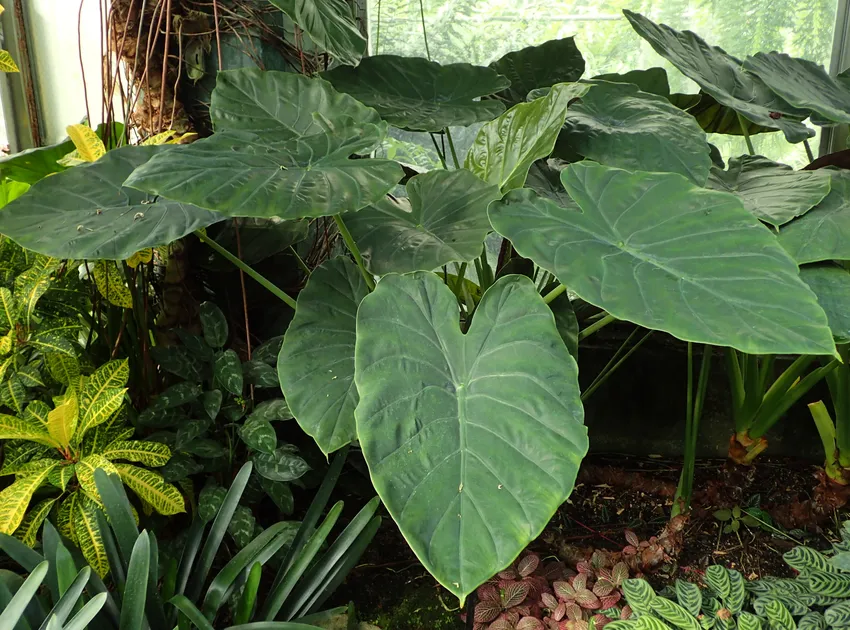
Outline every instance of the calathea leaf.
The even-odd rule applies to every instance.
[[[509,86],[495,96],[513,105],[525,101],[528,94],[534,89],[550,87],[559,83],[566,83],[578,81],[584,73],[585,62],[572,37],[548,41],[536,46],[530,46],[517,51],[512,51],[490,64],[490,68],[503,75],[511,82]]]
[[[382,118],[395,127],[419,131],[439,132],[450,126],[464,126],[493,119],[506,110],[500,101],[478,99],[506,89],[511,82],[491,68],[461,63],[444,65],[418,57],[405,57],[394,55],[367,56],[358,66],[339,66],[320,75],[338,90],[346,93],[378,111]]]
[[[739,196],[748,210],[761,220],[778,227],[805,213],[822,201],[830,191],[830,173],[824,170],[804,171],[794,171],[791,167],[771,161],[761,156],[744,156],[730,159],[727,171],[713,167],[707,183],[708,188],[734,193]]]
[[[222,311],[212,302],[206,301],[201,304],[199,308],[199,315],[203,328],[204,340],[210,347],[218,349],[223,347],[227,341],[228,333],[228,327],[226,319]]]
[[[227,351],[217,353],[214,363],[214,375],[217,382],[226,390],[237,396],[242,395],[243,383],[243,375],[242,366],[237,354],[232,350],[225,350]]]
[[[283,341],[283,334],[272,338],[262,344],[254,350],[252,356],[253,360],[260,361],[272,366],[276,365],[278,357]]]
[[[27,194],[8,204],[0,217],[0,231],[28,249],[59,258],[124,260],[142,248],[166,245],[195,230],[222,220],[220,215],[183,204],[162,199],[151,203],[145,194],[122,185],[134,169],[165,149],[161,147],[124,147],[110,152],[97,162],[76,167],[47,178],[32,187]]]
[[[291,514],[294,509],[294,499],[289,484],[270,480],[262,476],[258,476],[261,485],[271,499],[284,514]]]
[[[208,417],[203,419],[194,419],[185,421],[179,424],[177,428],[177,432],[175,440],[175,446],[179,449],[189,444],[206,433],[212,422]]]
[[[208,345],[203,336],[194,335],[180,329],[176,329],[175,332],[186,350],[193,355],[193,357],[203,362],[208,363],[212,362],[214,353],[213,348]]]
[[[499,186],[502,192],[521,187],[524,183],[529,169],[535,160],[546,157],[552,152],[557,136],[563,125],[569,101],[583,95],[592,87],[585,84],[556,84],[546,95],[529,102],[516,105],[496,119],[483,125],[479,131],[465,159],[465,167],[488,183]]]
[[[207,415],[213,420],[216,418],[220,410],[223,396],[220,390],[211,390],[204,393],[202,397],[202,404]]]
[[[204,467],[187,454],[178,453],[171,457],[166,465],[162,467],[160,471],[165,482],[171,483],[183,480],[192,475],[202,471]]]
[[[386,124],[358,124],[350,118],[339,122],[326,121],[326,129],[313,135],[280,140],[273,136],[261,136],[243,132],[220,132],[190,145],[172,147],[135,171],[126,182],[129,186],[174,199],[197,204],[228,216],[241,217],[277,217],[284,219],[325,216],[354,211],[381,199],[403,176],[402,168],[394,161],[378,159],[350,159],[352,155],[367,152],[378,145],[386,134]],[[229,186],[221,186],[221,181],[229,181]]]
[[[800,280],[795,263],[777,245],[772,234],[731,195],[697,188],[678,174],[634,173],[587,163],[572,164],[561,174],[563,185],[578,205],[564,208],[527,190],[516,191],[491,206],[488,214],[495,229],[511,241],[518,252],[548,270],[580,297],[616,317],[690,341],[733,347],[752,354],[834,354],[835,350],[825,316],[810,290]]]
[[[560,142],[565,142],[578,153],[606,165],[635,170],[679,173],[699,185],[704,185],[712,166],[705,134],[692,117],[675,107],[664,97],[642,92],[634,85],[601,82],[597,84],[569,109]]]
[[[314,438],[325,454],[335,451],[356,438],[354,411],[359,397],[354,382],[354,357],[356,313],[361,300],[368,294],[368,288],[356,265],[347,258],[339,257],[325,262],[313,271],[305,288],[300,292],[295,316],[286,333],[277,366],[280,383],[292,412],[302,429]],[[319,347],[324,348],[324,352],[315,352]],[[260,408],[253,415],[260,415]]]
[[[238,548],[243,548],[254,538],[256,525],[256,521],[250,509],[244,506],[237,506],[237,507],[227,527],[227,531],[232,537]]]
[[[283,11],[300,27],[308,34],[313,41],[341,63],[353,65],[357,64],[366,52],[366,40],[355,22],[351,5],[344,0],[271,0],[271,3]]]
[[[360,400],[356,410],[357,432],[376,490],[420,560],[443,585],[462,599],[507,564],[537,535],[571,492],[587,443],[575,363],[560,338],[551,313],[528,277],[510,276],[499,279],[483,296],[466,335],[460,330],[456,297],[434,274],[419,272],[403,276],[389,275],[363,301],[357,313],[356,382]]]
[[[689,31],[679,32],[665,25],[658,25],[640,14],[625,10],[623,12],[637,33],[649,42],[653,49],[720,103],[729,107],[759,125],[782,130],[788,142],[800,142],[814,135],[814,131],[809,129],[800,121],[808,116],[809,112],[794,107],[775,94],[756,76],[745,72],[742,68],[742,63],[719,48],[709,45],[694,33]]]
[[[244,443],[251,448],[258,451],[265,453],[273,454],[277,446],[277,438],[275,430],[269,422],[259,419],[247,420],[239,429],[239,434]]]
[[[436,170],[412,177],[407,184],[408,198],[387,198],[363,209],[345,221],[355,240],[370,271],[377,275],[395,272],[402,273],[419,270],[430,271],[452,262],[470,262],[481,255],[484,239],[491,229],[486,213],[489,203],[500,197],[498,187],[484,182],[466,169]]]
[[[182,448],[185,452],[207,459],[216,459],[225,455],[226,449],[219,443],[212,439],[206,438],[199,438],[183,445]]]
[[[253,462],[259,475],[272,481],[292,481],[301,477],[310,469],[309,465],[300,457],[296,454],[293,448],[288,446],[278,447],[272,454],[259,452],[252,455]]]
[[[38,472],[19,478],[0,493],[0,533],[12,535],[22,521],[33,494],[46,480],[52,470],[59,462],[43,468]]]
[[[199,516],[203,521],[208,522],[215,518],[222,505],[227,494],[226,489],[216,485],[207,485],[201,490],[198,500],[198,512]]]
[[[282,420],[289,420],[293,417],[288,405],[283,398],[261,402],[254,410],[249,417],[249,419],[262,419],[271,422]]]
[[[253,385],[258,388],[262,388],[279,387],[278,377],[275,368],[268,364],[257,360],[250,360],[243,363],[243,372],[245,380],[248,384]]]
[[[832,171],[831,176],[831,192],[815,207],[802,216],[782,226],[778,238],[779,242],[786,251],[800,264],[833,260],[850,260],[850,175],[842,171]]]
[[[208,370],[206,366],[192,353],[186,348],[182,346],[156,346],[151,349],[151,355],[161,369],[189,381],[200,381],[204,379]]]

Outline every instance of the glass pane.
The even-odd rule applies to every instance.
[[[369,0],[370,29],[372,52],[426,57],[426,39],[423,35],[423,12],[428,51],[432,59],[442,63],[463,62],[486,65],[509,51],[557,38],[574,35],[587,64],[586,76],[609,72],[621,72],[660,65],[668,69],[672,91],[695,92],[699,89],[660,57],[633,31],[621,12],[625,7],[681,30],[690,29],[738,58],[760,51],[776,50],[809,59],[828,67],[838,0],[701,0],[614,0],[610,1],[574,0]],[[807,163],[803,145],[789,145],[779,132],[752,137],[757,153],[797,166]],[[747,152],[742,137],[710,136],[726,157]],[[816,151],[818,137],[809,141]]]

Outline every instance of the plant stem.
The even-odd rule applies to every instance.
[[[809,404],[808,407],[815,424],[823,446],[825,458],[824,468],[826,473],[830,478],[838,481],[842,479],[837,463],[836,458],[837,451],[836,444],[836,429],[828,410],[822,401],[818,401]]]
[[[440,146],[437,142],[435,136],[433,132],[429,132],[432,142],[433,143],[439,159],[444,170],[448,170],[448,169],[444,154],[441,150]]]
[[[550,304],[556,298],[567,290],[567,286],[560,284],[548,293],[543,299],[546,304]]]
[[[297,262],[308,278],[309,278],[311,274],[311,270],[304,261],[299,255],[295,249],[294,246],[290,246],[289,249],[296,259]]]
[[[619,360],[614,363],[618,355],[626,345],[631,338],[635,335],[640,328],[636,328],[630,335],[614,356],[586,390],[580,396],[582,402],[586,401],[598,388],[602,386],[609,377],[651,336],[654,331],[650,330],[631,348]]]
[[[611,314],[606,314],[603,318],[579,332],[578,339],[582,340],[595,333],[602,328],[616,320]]]
[[[449,127],[445,127],[445,134],[448,141],[450,150],[454,163],[455,169],[460,169],[460,165],[451,133]]]
[[[751,155],[755,155],[755,153],[750,136],[748,129],[748,125],[746,120],[740,113],[736,112],[736,115],[747,146],[748,152]]]
[[[423,35],[424,42],[426,54],[427,59],[430,61],[431,59],[427,36],[426,24],[425,23],[424,11],[423,0],[419,0],[420,15]]]
[[[479,256],[481,273],[483,277],[483,283],[480,283],[482,293],[494,283],[494,277],[492,269],[487,258],[487,252],[485,244],[482,254]]]
[[[200,240],[208,245],[218,253],[247,274],[264,287],[289,306],[295,310],[296,304],[295,300],[251,267],[240,260],[229,251],[207,236],[203,230],[196,230],[195,234]]]
[[[806,153],[810,163],[815,161],[813,160],[815,160],[812,150],[808,141],[806,138],[803,142]]]
[[[375,289],[375,283],[373,278],[366,268],[359,250],[355,242],[343,221],[342,216],[338,214],[334,216],[337,227],[347,247],[354,257],[359,268],[370,291]]]

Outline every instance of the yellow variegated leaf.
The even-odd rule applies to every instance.
[[[84,389],[88,382],[88,377],[82,374],[76,376],[69,381],[68,388],[68,392],[72,391],[76,393],[78,400],[78,405]]]
[[[106,363],[93,372],[89,378],[89,384],[95,388],[98,393],[108,388],[117,388],[124,387],[127,383],[130,374],[129,369],[129,364],[127,359],[121,360],[113,360]]]
[[[112,304],[121,307],[129,309],[133,307],[132,293],[125,285],[124,279],[115,262],[111,261],[99,260],[95,265],[93,271],[95,283],[100,294]]]
[[[48,515],[57,498],[43,500],[33,506],[27,513],[14,535],[29,547],[33,547],[36,542],[38,530]]]
[[[2,468],[0,468],[0,476],[4,476],[13,474],[17,474],[20,469],[29,462],[35,459],[40,459],[55,452],[53,448],[33,442],[20,440],[9,440],[4,443],[4,455]]]
[[[78,411],[78,402],[76,394],[71,390],[64,396],[64,401],[48,414],[48,432],[61,446],[65,447],[69,446],[76,430],[79,416]]]
[[[187,132],[180,136],[176,137],[166,142],[166,144],[188,144],[192,142],[197,139],[199,134],[195,132]]]
[[[23,413],[27,395],[26,389],[20,378],[13,374],[6,380],[0,383],[0,400],[2,400],[3,404],[20,414]]]
[[[106,149],[103,143],[92,128],[86,125],[80,124],[67,126],[66,131],[77,149],[80,158],[88,162],[93,162],[97,160],[106,153]]]
[[[61,535],[75,543],[77,542],[75,529],[73,523],[73,519],[76,518],[76,506],[82,493],[78,492],[72,492],[65,500],[61,502],[57,511],[56,525],[57,529]]]
[[[67,154],[58,160],[57,159],[57,163],[61,165],[69,168],[83,164],[86,164],[87,162],[81,158],[79,153],[75,148],[75,150]]]
[[[109,572],[109,563],[104,543],[99,530],[96,516],[97,510],[97,504],[84,496],[77,503],[75,512],[73,516],[73,525],[78,545],[84,557],[96,573],[102,578]]]
[[[48,277],[42,276],[22,287],[22,291],[16,290],[15,297],[20,303],[26,324],[29,326],[37,305],[38,301],[50,287],[52,280]]]
[[[175,136],[177,132],[173,130],[168,130],[157,134],[156,134],[146,139],[142,144],[144,146],[156,145],[160,145],[164,144]]]
[[[15,62],[12,58],[9,52],[5,50],[0,50],[0,71],[10,73],[14,73],[19,72],[19,69]]]
[[[49,458],[38,458],[20,466],[15,474],[20,478],[27,477],[35,474],[39,474],[47,468],[51,471],[55,470],[58,465],[62,463],[59,459]]]
[[[61,384],[69,385],[72,380],[80,375],[80,367],[78,359],[67,354],[53,353],[49,353],[45,355],[45,361],[51,377]]]
[[[57,449],[60,445],[43,426],[41,426],[33,421],[4,414],[0,414],[0,440],[8,440],[19,439],[26,440],[53,447]]]
[[[14,327],[18,320],[19,308],[19,304],[9,289],[5,287],[0,287],[0,326],[4,329],[9,329]]]
[[[185,512],[184,498],[176,487],[164,481],[160,474],[129,464],[120,463],[115,465],[125,485],[135,492],[141,499],[151,504],[156,511],[164,515],[170,515]]]
[[[10,329],[7,333],[0,338],[0,356],[4,356],[8,354],[12,349],[15,336],[15,329]]]
[[[22,415],[22,419],[35,423],[39,423],[46,429],[48,427],[50,408],[46,403],[40,400],[32,400],[27,406]]]
[[[101,455],[97,454],[91,454],[79,460],[76,465],[76,474],[81,488],[86,495],[95,501],[100,505],[101,503],[94,476],[95,469],[101,468],[108,474],[118,473],[120,471],[110,461]]]
[[[10,368],[14,365],[15,361],[15,357],[14,355],[5,359],[0,365],[0,382],[4,379],[6,374]]]
[[[71,463],[67,463],[53,469],[48,479],[50,483],[64,492],[66,490],[68,482],[75,476],[75,464]]]
[[[33,494],[47,478],[53,467],[48,467],[38,473],[19,479],[0,493],[0,533],[11,535],[18,527],[22,521]]]
[[[171,451],[167,445],[155,442],[128,440],[120,440],[112,442],[101,454],[111,460],[124,460],[141,463],[147,466],[156,467],[164,466],[171,457]]]
[[[134,253],[131,257],[126,260],[128,266],[135,269],[140,264],[145,264],[150,263],[153,257],[153,252],[152,248],[147,248]]]
[[[127,388],[105,388],[93,395],[94,387],[90,381],[83,390],[83,398],[86,402],[86,406],[81,415],[79,430],[77,436],[77,444],[81,441],[86,432],[107,421],[121,407]]]

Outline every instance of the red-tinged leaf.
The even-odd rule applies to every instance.
[[[621,609],[620,618],[622,620],[629,620],[632,616],[632,611],[631,607],[627,604]]]
[[[535,554],[528,554],[519,561],[517,565],[517,571],[521,577],[528,577],[536,571],[540,564],[540,558]]]
[[[597,629],[601,629],[602,628],[613,620],[605,615],[601,614],[595,614],[592,618]]]
[[[503,618],[509,622],[512,628],[513,628],[520,619],[521,615],[516,608],[504,612]]]
[[[478,623],[488,623],[493,621],[498,617],[502,610],[500,604],[489,601],[481,601],[475,606],[474,617],[474,621]]]
[[[624,533],[628,545],[635,547],[639,546],[640,540],[636,534],[631,530],[626,529]]]
[[[567,606],[563,601],[552,611],[552,617],[555,621],[559,621],[563,619],[567,614],[566,610]]]
[[[529,616],[527,616],[520,619],[516,626],[516,630],[545,630],[545,626],[543,624],[541,620]]]
[[[550,610],[555,610],[559,604],[557,598],[553,595],[547,592],[541,594],[542,606]]]
[[[600,550],[595,550],[592,555],[590,561],[593,568],[598,570],[608,564],[609,560],[607,552]]]
[[[481,623],[474,623],[473,626],[473,630],[487,630],[487,624]]]
[[[591,591],[585,588],[586,589],[577,589],[575,597],[576,602],[583,608],[588,609],[597,609],[600,604],[598,597]]]
[[[574,629],[577,630],[589,630],[589,625],[587,621],[583,620],[578,620],[574,622]]]
[[[529,586],[529,597],[533,599],[538,599],[539,595],[548,589],[548,581],[540,575],[533,575],[523,579]]]
[[[531,615],[531,606],[526,599],[526,603],[513,607],[510,612],[514,612],[520,616],[527,616]]]
[[[605,610],[609,609],[615,606],[620,601],[622,596],[620,591],[615,590],[608,595],[600,598],[600,609]]]
[[[492,602],[501,607],[501,599],[498,588],[494,585],[490,584],[485,584],[477,589],[477,594],[480,602]]]
[[[511,624],[508,620],[504,619],[498,619],[492,623],[488,626],[488,630],[514,630],[513,624]]]
[[[551,581],[559,580],[565,578],[565,565],[560,562],[552,562],[544,565],[541,574],[543,577]]]
[[[570,620],[562,620],[557,626],[558,630],[573,630],[573,628],[574,622]]]
[[[580,573],[571,580],[572,587],[577,591],[587,588],[588,577],[586,573]]]
[[[628,556],[635,555],[637,552],[637,546],[628,545],[623,548],[622,553],[624,556]]]
[[[615,589],[615,585],[610,581],[606,579],[600,578],[593,586],[592,591],[596,596],[600,597],[604,597],[608,595]]]
[[[553,590],[559,599],[566,600],[571,600],[575,598],[576,590],[568,582],[560,581],[553,582]]]
[[[520,604],[526,599],[529,591],[529,585],[523,582],[513,582],[502,590],[501,596],[502,608],[507,609]]]
[[[616,586],[620,586],[629,577],[629,573],[628,566],[623,562],[619,562],[615,564],[611,572],[612,581]]]
[[[605,579],[609,581],[613,582],[612,574],[610,569],[602,567],[597,570],[597,577],[600,579]]]
[[[498,573],[498,577],[502,580],[514,580],[519,577],[516,571],[513,567],[508,567],[510,568],[504,570]]]
[[[565,604],[565,610],[567,618],[575,621],[583,619],[583,610],[579,605],[574,602],[570,602]]]
[[[592,574],[593,570],[590,563],[586,561],[579,561],[576,565],[576,569],[579,573],[583,574],[587,573],[588,574]]]

